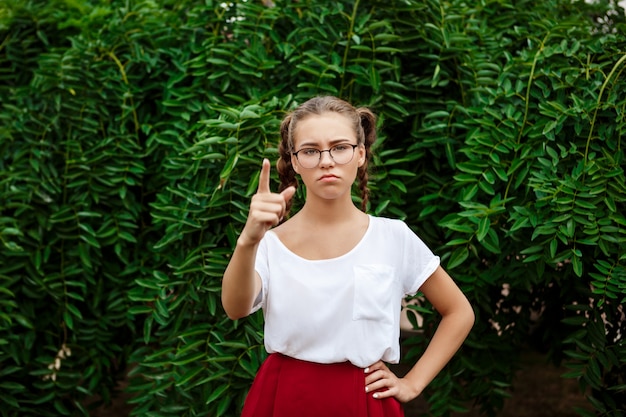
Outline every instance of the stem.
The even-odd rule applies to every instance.
[[[8,44],[11,38],[11,36],[9,35],[7,35],[4,40],[0,45],[0,52]]]
[[[525,98],[525,108],[523,121],[517,138],[517,144],[519,144],[522,136],[525,125],[527,121],[529,109],[530,93],[533,81],[538,59],[540,55],[543,51],[546,43],[551,34],[549,31],[541,42],[540,46],[534,57],[531,69],[529,80],[527,86]]]
[[[353,33],[354,25],[357,11],[359,6],[360,0],[356,0],[354,6],[350,20],[350,25],[349,30],[347,36],[347,40],[342,63],[343,71],[341,77],[342,80],[341,83],[340,93],[343,92],[345,83],[345,72],[347,63],[348,53],[350,48],[350,44]]]
[[[543,39],[540,44],[540,46],[536,53],[534,57],[528,82],[525,97],[525,107],[523,120],[516,140],[516,144],[519,145],[523,132],[525,125],[526,125],[529,111],[530,91],[532,86],[535,72],[539,56],[540,56],[544,49],[546,42],[552,33],[548,32]],[[506,200],[508,196],[513,179],[513,175],[510,177],[505,192],[504,196],[504,200]],[[516,155],[518,151],[518,146],[515,150],[514,160]]]
[[[124,65],[121,62],[117,57],[114,52],[110,51],[108,54],[111,59],[116,63],[119,69],[124,83],[129,87],[129,82],[126,74],[124,69]],[[135,108],[133,99],[131,94],[129,98],[131,105],[133,117],[135,128],[135,132],[139,132],[139,128],[138,117]]]
[[[614,66],[602,85],[598,96],[594,113],[593,117],[591,121],[591,126],[586,145],[584,156],[584,164],[586,168],[589,149],[597,117],[598,109],[600,105],[604,90],[619,66],[625,62],[626,62],[626,54],[624,54],[617,62]]]

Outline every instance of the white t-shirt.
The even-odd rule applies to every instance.
[[[271,230],[266,234],[258,248],[255,267],[262,280],[262,291],[252,311],[263,308],[265,323],[264,337],[266,350],[270,353],[278,352],[299,359],[319,363],[334,363],[348,361],[359,367],[366,367],[381,359],[389,363],[398,363],[400,356],[399,338],[401,302],[405,295],[414,295],[439,265],[439,259],[403,221],[370,216],[368,229],[358,244],[347,253],[336,258],[320,260],[307,260],[290,251]]]

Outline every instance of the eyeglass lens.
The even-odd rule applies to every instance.
[[[298,160],[301,165],[306,168],[313,168],[317,166],[321,160],[323,152],[328,152],[335,163],[340,165],[348,163],[353,159],[354,151],[357,145],[347,144],[340,144],[326,150],[320,150],[312,148],[308,148],[302,149],[295,153]]]

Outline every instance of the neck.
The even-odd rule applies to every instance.
[[[336,200],[316,200],[307,199],[299,213],[302,217],[306,217],[308,222],[316,224],[327,224],[339,223],[347,221],[352,221],[354,218],[366,214],[356,207],[350,198],[349,200],[344,199]]]

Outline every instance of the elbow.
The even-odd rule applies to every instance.
[[[226,314],[229,319],[233,320],[237,320],[245,317],[245,315],[232,312],[226,311]]]
[[[227,317],[232,320],[237,320],[242,318],[246,316],[246,314],[243,314],[239,311],[238,311],[224,307],[224,311],[225,311]]]
[[[475,321],[475,313],[473,308],[468,298],[464,294],[463,299],[464,302],[461,303],[464,315],[467,317],[468,322],[470,322],[472,326],[474,325]]]
[[[237,320],[245,317],[249,315],[251,309],[247,309],[241,308],[240,304],[230,302],[222,297],[222,306],[228,318],[232,320]]]
[[[464,298],[459,300],[457,304],[451,309],[441,313],[444,320],[449,321],[456,328],[455,332],[459,335],[465,337],[469,334],[475,323],[475,313],[471,305],[467,299]]]
[[[476,319],[474,310],[469,301],[466,301],[466,305],[464,315],[466,322],[467,332],[469,333],[473,327]]]
[[[473,327],[475,323],[475,314],[473,310],[473,309],[470,308],[470,312],[471,312],[469,320],[469,329],[471,330]]]
[[[248,316],[248,313],[246,313],[239,311],[227,310],[225,309],[226,314],[229,319],[233,320],[237,320],[245,317]]]
[[[475,323],[476,317],[474,310],[468,299],[464,297],[461,299],[459,299],[454,309],[449,311],[450,319],[457,323],[459,334],[463,334],[466,336],[469,334]]]

